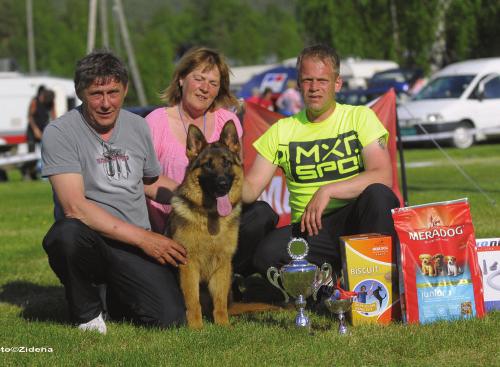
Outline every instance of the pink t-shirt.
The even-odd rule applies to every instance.
[[[186,148],[185,143],[181,144],[177,138],[172,133],[169,127],[168,115],[165,108],[161,107],[151,112],[145,119],[150,128],[154,147],[162,170],[162,174],[172,179],[180,184],[184,178],[186,169],[189,163],[186,154]],[[170,205],[160,204],[148,199],[148,208],[151,224],[153,231],[161,233],[164,232],[168,214],[171,210]],[[243,131],[241,124],[237,116],[233,113],[224,109],[219,109],[214,112],[215,126],[211,137],[205,137],[209,143],[213,142],[218,140],[223,127],[228,120],[233,120],[240,138],[242,137]]]

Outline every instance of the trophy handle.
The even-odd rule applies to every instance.
[[[287,293],[285,291],[280,285],[278,281],[280,277],[280,275],[278,269],[274,267],[270,267],[267,272],[267,277],[268,281],[282,292],[284,296],[285,302],[286,303],[290,302],[289,301],[289,297]]]
[[[324,263],[321,267],[319,279],[317,280],[313,286],[314,287],[313,292],[313,298],[316,302],[317,298],[317,293],[322,285],[326,285],[330,283],[332,281],[332,277],[333,271],[332,266],[328,263]]]

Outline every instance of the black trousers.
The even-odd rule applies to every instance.
[[[104,309],[96,285],[105,283],[107,287],[106,292],[106,299],[110,316],[114,319],[127,319],[141,324],[162,327],[174,326],[185,323],[185,308],[183,298],[178,284],[176,270],[171,265],[161,265],[136,248],[101,236],[77,219],[63,219],[56,222],[51,228],[44,239],[43,246],[48,255],[50,266],[63,284],[71,316],[76,323],[85,323],[96,317]]]
[[[84,323],[96,317],[102,310],[103,306],[96,285],[106,284],[106,301],[111,319],[125,319],[142,324],[163,327],[175,326],[185,323],[185,305],[179,285],[176,269],[169,265],[161,265],[136,248],[101,236],[77,219],[64,219],[56,222],[44,238],[43,245],[49,259],[49,264],[64,286],[71,316],[76,323]],[[234,272],[245,275],[255,272],[252,262],[255,249],[262,238],[276,226],[279,217],[266,202],[257,202],[244,207],[240,225],[240,238],[236,254],[233,259]]]
[[[256,250],[254,258],[254,263],[256,270],[265,276],[269,267],[273,266],[278,268],[292,261],[287,251],[287,245],[291,237],[301,236],[305,238],[309,245],[307,260],[319,266],[325,262],[330,263],[337,274],[341,272],[341,262],[339,248],[339,236],[367,233],[380,233],[392,235],[393,244],[397,244],[397,236],[395,231],[390,209],[399,207],[399,201],[390,188],[381,184],[372,184],[365,189],[355,201],[327,215],[322,218],[322,228],[316,236],[308,236],[304,233],[300,233],[300,223],[294,224],[279,228],[273,231],[260,242]],[[392,246],[395,252],[397,246]]]
[[[238,246],[232,262],[233,264],[233,272],[246,276],[258,272],[253,265],[253,259],[256,249],[261,241],[275,228],[279,220],[279,216],[274,211],[268,203],[264,201],[257,201],[251,204],[243,206],[239,229]]]

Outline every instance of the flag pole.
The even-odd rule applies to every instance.
[[[407,180],[406,177],[405,163],[403,151],[403,146],[402,142],[400,129],[398,116],[396,107],[395,117],[396,133],[397,138],[396,142],[399,155],[401,175],[401,181],[402,191],[404,206],[408,206],[409,199],[408,198]]]

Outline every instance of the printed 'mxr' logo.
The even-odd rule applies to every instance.
[[[362,147],[355,132],[352,131],[334,138],[320,140],[307,142],[290,142],[289,147],[291,171],[294,178],[297,182],[315,182],[332,181],[351,176],[363,170],[362,166],[361,153]]]

